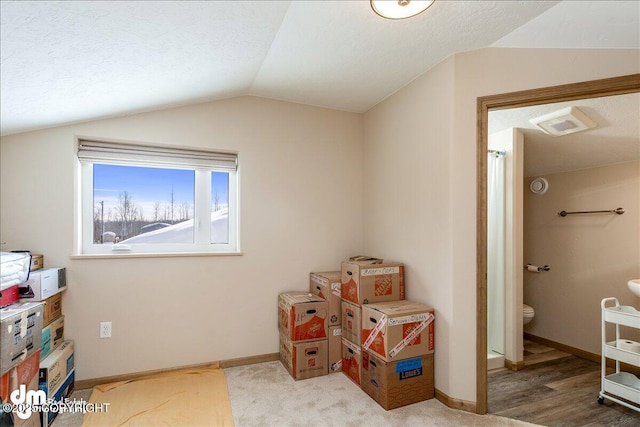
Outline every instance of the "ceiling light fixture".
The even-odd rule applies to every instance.
[[[390,19],[402,19],[414,16],[422,12],[431,6],[434,0],[370,0],[371,7],[375,12],[382,17]]]

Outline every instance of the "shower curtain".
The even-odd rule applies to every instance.
[[[488,153],[488,181],[487,185],[488,205],[487,243],[488,250],[487,257],[487,308],[488,352],[494,352],[504,355],[505,351],[505,269],[504,265],[505,255],[505,168],[504,154]]]

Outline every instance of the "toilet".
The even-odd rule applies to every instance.
[[[535,313],[533,308],[532,307],[525,304],[523,304],[523,325],[525,325],[529,323],[534,317]]]

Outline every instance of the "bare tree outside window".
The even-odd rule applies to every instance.
[[[122,191],[118,197],[118,204],[116,207],[116,213],[121,225],[121,231],[120,240],[122,240],[137,234],[134,226],[136,221],[140,219],[140,211],[137,205],[133,201],[133,196],[127,191]]]
[[[214,190],[213,200],[214,204],[214,211],[218,211],[220,209],[219,204],[219,195],[217,190],[218,189]]]

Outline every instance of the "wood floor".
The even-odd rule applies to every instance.
[[[488,391],[489,413],[532,423],[549,426],[640,426],[640,413],[608,400],[601,404],[596,401],[600,388],[601,365],[525,339],[524,350],[525,368],[519,371],[513,371],[505,369],[490,371],[488,375]]]

